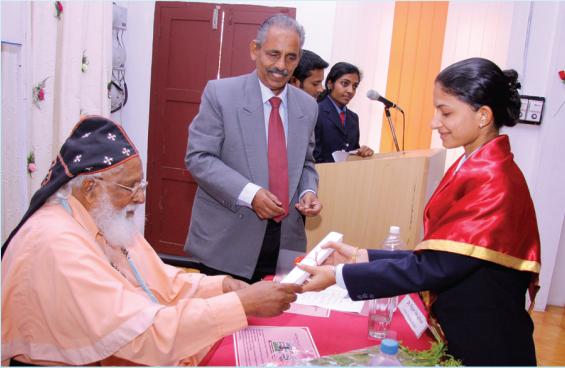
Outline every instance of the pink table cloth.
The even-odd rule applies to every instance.
[[[249,326],[308,326],[318,350],[321,356],[332,355],[379,344],[379,341],[368,339],[368,325],[367,316],[354,313],[331,311],[330,318],[316,317],[287,313],[271,318],[262,318],[250,317]],[[389,330],[396,331],[398,340],[411,349],[423,350],[429,348],[433,339],[428,331],[418,339],[407,324],[399,310],[397,310],[394,314]],[[233,336],[227,336],[218,342],[199,365],[220,366],[236,366]],[[422,303],[417,295],[411,295],[423,311]]]

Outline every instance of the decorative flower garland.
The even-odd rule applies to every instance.
[[[559,76],[562,82],[565,84],[565,70],[560,70],[558,73]]]
[[[43,81],[39,82],[33,89],[32,94],[33,92],[33,104],[39,109],[40,109],[40,105],[39,103],[40,101],[44,101],[45,97],[45,90],[46,81],[48,78],[47,76]]]
[[[55,16],[60,20],[63,12],[63,6],[61,2],[62,1],[55,1],[54,4],[56,12]]]
[[[32,173],[36,171],[37,168],[35,162],[35,156],[33,151],[30,151],[30,152],[27,157],[27,169],[28,173],[30,176],[31,178]]]

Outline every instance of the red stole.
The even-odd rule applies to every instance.
[[[534,295],[541,264],[539,233],[533,203],[523,174],[513,160],[508,136],[502,134],[486,143],[467,159],[459,170],[455,172],[461,157],[448,170],[429,201],[424,212],[424,239],[414,250],[434,250],[451,252],[490,261],[516,270],[533,272],[536,276],[530,288],[530,297],[533,302]]]

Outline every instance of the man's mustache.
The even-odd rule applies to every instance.
[[[276,73],[281,75],[288,78],[289,74],[288,70],[284,69],[279,69],[275,67],[271,67],[266,69],[268,73]]]

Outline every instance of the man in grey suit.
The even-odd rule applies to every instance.
[[[190,125],[188,147],[185,160],[187,167],[199,185],[194,202],[190,227],[185,250],[192,259],[200,262],[201,271],[208,274],[229,274],[246,281],[254,282],[269,274],[274,274],[280,248],[304,251],[306,246],[303,216],[316,216],[322,207],[316,195],[318,179],[314,166],[313,151],[315,145],[314,132],[318,110],[315,99],[287,83],[299,61],[304,38],[304,29],[293,19],[280,14],[269,18],[260,26],[256,39],[250,43],[251,58],[256,62],[256,70],[249,74],[231,78],[209,81],[203,93],[199,112]]]

